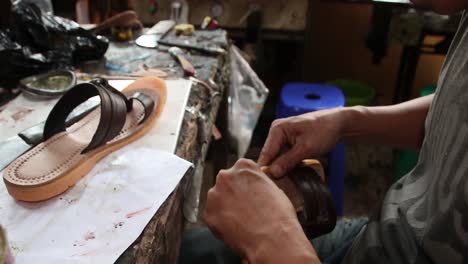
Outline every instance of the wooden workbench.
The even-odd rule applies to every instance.
[[[184,227],[184,217],[183,212],[184,196],[195,173],[202,171],[207,152],[212,136],[211,129],[216,120],[223,101],[223,96],[229,84],[228,55],[206,55],[196,52],[190,52],[187,58],[196,68],[196,77],[208,83],[211,79],[215,83],[210,90],[202,85],[194,84],[191,91],[177,147],[176,154],[194,164],[194,168],[188,171],[181,182],[154,216],[136,242],[118,259],[117,263],[176,263]],[[143,64],[151,68],[157,68],[161,69],[169,74],[168,78],[182,77],[183,73],[180,67],[167,52],[167,47],[161,47],[156,50],[137,47],[132,41],[126,43],[111,43],[106,55],[108,62],[118,63],[127,70],[135,70]],[[180,41],[191,41],[200,45],[207,43],[227,49],[228,43],[225,31],[196,31],[193,37],[180,39],[173,35],[169,35],[166,40],[175,42]],[[125,75],[125,73],[106,69],[104,60],[99,62],[84,65],[80,67],[83,72],[90,72],[111,75]],[[145,58],[133,61],[132,58]],[[145,54],[151,54],[148,58]]]

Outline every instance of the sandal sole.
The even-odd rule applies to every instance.
[[[153,128],[156,122],[159,118],[164,108],[167,96],[167,89],[164,81],[155,77],[147,77],[136,80],[122,91],[128,92],[139,89],[144,88],[154,89],[159,94],[159,100],[153,115],[145,121],[143,127],[124,139],[119,140],[90,152],[87,155],[86,159],[53,180],[44,184],[31,185],[25,186],[10,183],[4,178],[7,189],[11,196],[18,200],[32,202],[37,202],[49,199],[58,195],[66,191],[77,183],[77,182],[91,171],[99,161],[111,153],[131,143],[144,136],[149,130]]]

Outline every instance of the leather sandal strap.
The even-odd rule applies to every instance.
[[[66,130],[66,125],[65,121],[68,116],[76,107],[90,98],[95,96],[99,96],[101,100],[100,107],[101,113],[99,123],[95,133],[90,143],[81,153],[85,153],[101,146],[111,140],[119,134],[125,124],[127,112],[133,111],[133,100],[139,101],[144,108],[144,116],[138,124],[142,123],[149,117],[153,110],[156,102],[149,96],[142,93],[135,93],[130,99],[113,87],[104,79],[99,78],[87,83],[79,84],[62,96],[62,97],[53,108],[46,121],[44,128],[44,141],[57,134]]]
[[[81,153],[85,153],[98,147],[104,144],[119,134],[125,123],[127,109],[125,100],[121,97],[100,86],[89,83],[85,83],[77,85],[66,93],[57,103],[49,114],[44,127],[44,141],[57,134],[66,130],[65,121],[67,117],[76,107],[90,98],[95,96],[99,96],[101,100],[100,107],[101,113],[99,123],[95,133],[90,143]]]
[[[159,98],[154,99],[149,96],[142,93],[138,92],[132,95],[129,99],[119,91],[110,85],[104,78],[98,78],[91,81],[94,85],[99,85],[107,89],[111,92],[121,97],[126,102],[127,112],[133,111],[133,100],[135,100],[142,104],[145,113],[144,117],[140,120],[138,124],[142,124],[149,117],[153,110],[155,104],[159,103]]]
[[[133,100],[138,101],[144,108],[145,114],[144,112],[144,117],[139,121],[138,125],[142,124],[149,117],[152,112],[154,108],[154,105],[159,103],[159,98],[155,98],[154,100],[150,97],[147,95],[137,92],[139,93],[136,93],[131,97],[129,101],[132,106],[133,104]]]
[[[98,78],[91,80],[90,83],[104,88],[113,93],[119,96],[125,101],[126,105],[127,112],[128,112],[132,111],[133,107],[133,105],[131,101],[127,99],[127,97],[118,90],[111,86],[106,79],[101,78]]]
[[[127,111],[126,100],[114,93],[110,92],[106,89],[98,86],[95,86],[101,98],[101,115],[99,123],[96,131],[90,143],[81,153],[85,153],[105,144],[119,134],[125,124]],[[103,105],[103,100],[106,102]]]
[[[327,187],[322,181],[320,177],[313,168],[299,167],[290,172],[290,176],[293,181],[302,194],[304,201],[304,206],[303,211],[298,213],[298,218],[306,234],[310,238],[314,238],[330,232],[334,229],[336,223],[337,217],[333,199],[330,192]]]

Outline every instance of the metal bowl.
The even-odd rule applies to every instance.
[[[56,97],[61,95],[76,85],[77,80],[75,75],[72,71],[64,70],[55,70],[42,74],[31,76],[20,80],[20,87],[23,91],[28,93],[34,95],[49,97]]]

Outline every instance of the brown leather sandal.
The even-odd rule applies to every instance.
[[[152,128],[162,111],[166,101],[166,86],[163,80],[153,77],[147,77],[137,80],[121,92],[112,87],[103,79],[97,79],[90,82],[77,85],[66,93],[53,108],[47,119],[44,130],[44,141],[21,156],[5,169],[3,177],[8,191],[14,198],[24,201],[42,201],[62,193],[72,186],[92,169],[98,161],[110,153],[132,142],[141,137]],[[101,100],[100,107],[68,127],[64,124],[67,117],[78,105],[95,96],[99,96]]]

